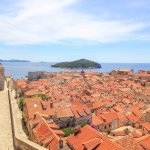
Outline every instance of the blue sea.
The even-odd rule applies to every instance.
[[[51,65],[56,63],[40,63],[36,62],[22,63],[14,62],[12,63],[8,62],[4,62],[6,63],[2,63],[5,68],[5,74],[13,76],[14,79],[16,79],[27,76],[29,71],[42,71],[55,72],[59,72],[68,70],[69,69],[52,68]],[[139,70],[150,70],[150,63],[118,63],[101,63],[102,67],[101,69],[91,69],[86,71],[101,72],[109,72],[115,69],[134,69],[135,73],[136,72]]]

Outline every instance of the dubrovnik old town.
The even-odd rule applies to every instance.
[[[150,150],[150,0],[0,0],[0,150]]]
[[[0,86],[1,90],[0,95],[4,102],[1,106],[1,131],[5,131],[1,133],[1,149],[5,148],[11,149],[15,148],[20,149],[45,149],[54,150],[65,149],[63,150],[96,149],[129,150],[148,150],[150,145],[150,83],[150,71],[139,70],[139,73],[134,73],[134,70],[126,70],[122,69],[118,70],[114,70],[108,73],[101,73],[81,71],[69,71],[56,73],[52,72],[28,72],[28,79],[22,78],[15,80],[8,76],[4,76],[4,69],[1,65]]]

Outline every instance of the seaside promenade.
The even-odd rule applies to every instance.
[[[8,91],[7,84],[5,81],[5,87],[3,91],[0,91],[0,132],[1,130],[0,135],[0,150],[14,150],[13,140],[12,133],[11,121],[10,112],[9,100],[8,95]]]

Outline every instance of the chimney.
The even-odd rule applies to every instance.
[[[36,117],[36,113],[34,113],[34,120]]]
[[[43,110],[46,110],[48,108],[46,107],[48,106],[44,105],[42,106]]]
[[[79,135],[77,134],[81,132],[80,128],[81,130],[81,127],[79,126],[75,128],[74,131],[74,136]]]
[[[62,149],[63,147],[63,140],[60,139],[59,144],[59,148]]]
[[[53,102],[50,102],[50,108],[53,108]]]

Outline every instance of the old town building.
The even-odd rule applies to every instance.
[[[65,145],[69,149],[101,149],[104,145],[104,149],[107,149],[107,142],[116,148],[120,149],[131,150],[133,146],[133,150],[137,149],[142,150],[143,143],[149,144],[145,136],[150,134],[150,130],[149,126],[150,120],[150,87],[142,84],[144,78],[138,78],[144,72],[135,74],[133,70],[125,70],[122,69],[109,73],[84,72],[84,76],[80,71],[69,71],[57,73],[53,73],[43,72],[40,79],[34,77],[33,81],[22,79],[16,80],[14,85],[17,92],[17,97],[24,97],[23,114],[23,119],[28,131],[28,135],[31,140],[47,148],[53,147],[56,150]],[[124,140],[128,143],[134,143],[128,146],[124,145]],[[88,135],[90,139],[86,138],[82,140],[79,139]],[[54,139],[53,143],[49,138]],[[146,71],[146,76],[150,75]],[[56,148],[52,146],[56,144]],[[134,139],[138,139],[138,141]]]

